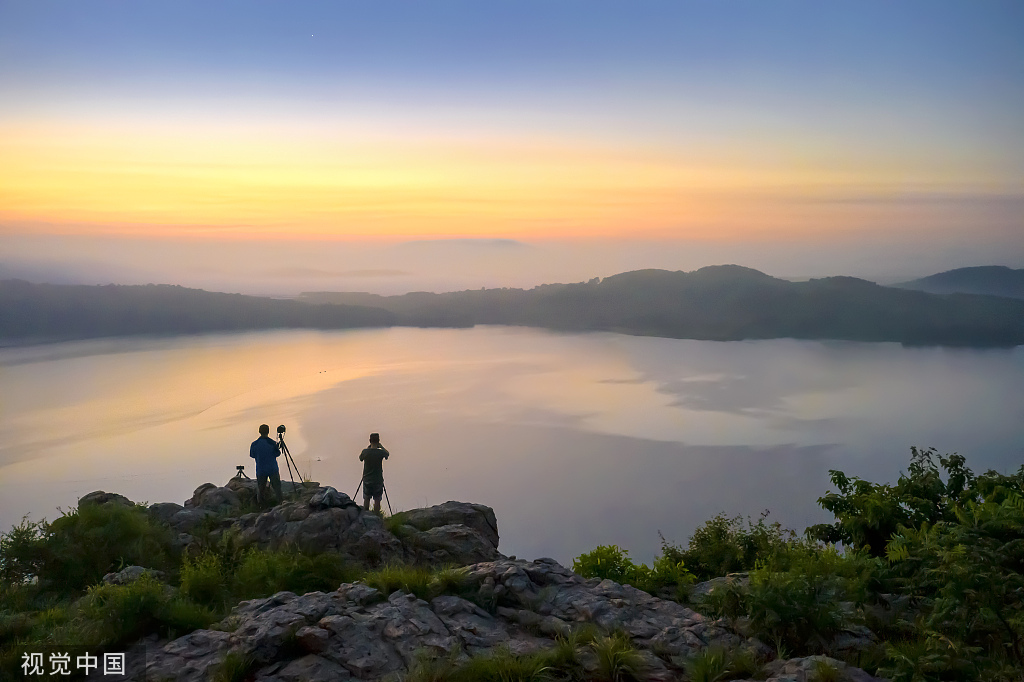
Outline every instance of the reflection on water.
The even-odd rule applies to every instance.
[[[695,526],[719,511],[755,515],[768,508],[774,518],[797,528],[825,518],[814,502],[826,489],[830,467],[878,480],[898,476],[912,444],[965,453],[974,469],[1012,470],[1024,463],[1024,350],[907,349],[891,344],[821,343],[786,340],[724,343],[593,334],[567,335],[517,328],[481,327],[469,330],[398,329],[336,332],[290,331],[148,340],[105,340],[0,350],[5,439],[0,444],[0,524],[7,528],[25,513],[50,517],[92,489],[114,490],[140,501],[183,501],[202,481],[225,482],[239,463],[253,473],[247,450],[259,424],[288,424],[289,446],[303,473],[353,493],[361,473],[357,457],[369,432],[377,430],[393,455],[385,472],[395,510],[456,499],[490,504],[497,512],[503,552],[528,557],[550,555],[564,561],[598,544],[616,543],[648,561],[658,547],[658,530],[671,541],[684,541]]]

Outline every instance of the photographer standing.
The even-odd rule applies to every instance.
[[[277,460],[280,455],[280,444],[269,437],[269,427],[266,423],[259,427],[260,437],[251,444],[250,451],[250,457],[255,459],[256,477],[257,481],[256,490],[258,504],[263,505],[263,489],[269,479],[276,495],[276,500],[279,504],[283,499],[281,483]]]
[[[384,491],[384,481],[382,465],[383,460],[389,458],[389,453],[380,443],[379,433],[371,433],[369,437],[369,446],[361,451],[359,458],[364,463],[362,480],[363,492],[363,510],[369,510],[370,498],[374,499],[374,511],[380,513],[381,498]]]

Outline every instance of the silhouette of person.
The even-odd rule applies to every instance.
[[[384,491],[384,481],[382,463],[384,459],[388,459],[390,453],[380,443],[379,433],[371,433],[369,437],[369,446],[362,451],[358,459],[363,462],[363,475],[362,479],[363,493],[363,510],[369,510],[370,499],[374,499],[374,511],[379,513],[381,498]]]
[[[258,504],[262,505],[264,501],[264,489],[269,479],[276,496],[276,500],[279,504],[283,499],[281,483],[277,459],[280,455],[280,444],[269,437],[269,427],[266,423],[259,426],[260,437],[250,445],[250,457],[255,459],[257,485],[256,488]]]

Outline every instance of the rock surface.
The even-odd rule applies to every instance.
[[[182,549],[228,541],[236,548],[290,548],[314,552],[332,551],[367,566],[398,562],[460,566],[443,589],[437,581],[429,601],[400,590],[386,595],[363,583],[345,583],[333,592],[298,595],[287,592],[238,604],[221,623],[170,641],[144,640],[134,645],[148,650],[128,679],[151,682],[207,682],[230,653],[236,660],[252,662],[247,678],[259,682],[301,682],[401,679],[422,655],[466,657],[492,653],[498,646],[520,655],[545,649],[583,625],[627,635],[644,659],[646,680],[685,680],[684,665],[688,658],[706,647],[747,648],[762,654],[770,651],[763,642],[738,635],[725,621],[711,619],[685,606],[609,580],[586,580],[551,559],[527,561],[503,557],[498,551],[499,538],[494,510],[479,504],[453,502],[400,513],[386,523],[380,515],[366,512],[343,492],[316,483],[284,484],[286,501],[255,512],[255,481],[235,477],[223,487],[209,483],[198,487],[185,504],[159,503],[146,508],[151,518],[172,528]],[[861,670],[821,656],[771,662],[766,669],[768,682],[808,682],[822,665],[834,667],[844,682],[872,682],[876,679]],[[839,648],[855,651],[872,644],[873,633],[863,628],[843,631]],[[161,575],[139,565],[104,576],[104,583],[125,585],[148,573],[160,580]],[[97,491],[83,497],[79,504],[135,504],[121,495]],[[745,574],[735,574],[693,587],[698,600],[720,584],[745,584]],[[596,673],[596,655],[583,651],[580,659],[587,674]]]
[[[254,661],[255,679],[264,682],[292,682],[296,680],[378,680],[405,673],[421,653],[478,655],[502,645],[515,653],[529,653],[555,645],[555,638],[583,624],[592,624],[606,632],[626,632],[646,659],[648,680],[682,680],[681,666],[686,657],[709,646],[764,646],[755,640],[745,640],[729,630],[723,621],[712,620],[676,602],[661,600],[637,589],[609,581],[585,580],[550,559],[532,561],[501,559],[462,568],[459,595],[445,594],[427,601],[399,590],[387,596],[362,583],[348,583],[329,593],[315,592],[300,596],[287,592],[239,604],[220,626],[223,630],[202,630],[164,644],[148,654],[147,680],[163,682],[191,682],[205,679],[230,651]],[[770,667],[771,681],[806,680],[818,657],[777,662]],[[872,676],[835,661],[847,682],[871,682]]]
[[[85,495],[79,499],[78,504],[80,506],[92,504],[117,504],[132,507],[135,503],[122,495],[115,493],[108,493],[104,491],[95,491]]]
[[[833,668],[837,671],[842,682],[879,682],[879,679],[858,668],[848,665],[842,661],[825,656],[819,655],[771,662],[765,667],[768,675],[764,682],[810,682],[820,677],[819,666]],[[753,680],[736,682],[754,682]]]
[[[186,548],[204,534],[209,541],[228,539],[240,549],[251,547],[274,549],[290,547],[309,552],[336,551],[349,560],[368,565],[395,562],[465,565],[498,558],[499,537],[494,511],[485,505],[453,502],[401,513],[402,525],[397,536],[390,532],[379,515],[363,511],[348,495],[333,488],[313,482],[298,484],[281,482],[286,501],[264,510],[242,513],[245,509],[256,507],[254,480],[234,477],[224,487],[206,483],[198,487],[184,504],[158,503],[147,508],[151,518],[170,526],[177,535],[179,547]],[[82,499],[94,503],[129,501],[111,493],[95,492]]]
[[[133,565],[116,572],[112,572],[105,575],[102,580],[104,584],[125,585],[133,582],[145,575],[149,575],[158,580],[163,580],[165,574],[161,571],[147,568],[141,566]]]

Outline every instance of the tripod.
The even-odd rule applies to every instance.
[[[393,516],[393,512],[390,503],[387,493],[386,489],[386,485],[382,484],[385,499],[387,502],[389,513],[389,515]],[[362,479],[361,479],[354,496],[354,500],[358,502],[358,493],[362,486]]]
[[[293,466],[296,474],[299,474],[299,469],[297,465],[294,461],[286,444],[283,439],[283,431],[284,427],[283,426],[278,429],[278,441],[281,452],[284,454],[287,467],[289,472],[289,476],[293,485],[293,492],[297,490],[297,485],[293,473]]]

